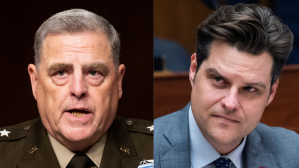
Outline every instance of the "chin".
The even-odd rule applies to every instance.
[[[218,144],[224,145],[228,145],[233,144],[236,142],[236,139],[232,137],[224,136],[220,137],[215,137],[214,141],[215,140]]]
[[[62,140],[60,143],[73,152],[84,152],[89,149],[89,147],[99,140],[97,139],[101,136],[97,136],[96,130],[92,128],[86,128],[82,127],[84,128],[67,128],[60,132],[60,137],[61,135]]]
[[[214,130],[212,135],[213,139],[217,144],[226,145],[232,144],[237,142],[238,141],[242,139],[243,138],[239,138],[233,130],[224,130],[220,129],[216,131],[215,132]]]
[[[90,140],[93,136],[94,134],[95,136],[95,130],[94,130],[91,128],[67,128],[69,129],[64,129],[62,132],[62,136],[66,139],[71,142],[80,142],[86,140]]]

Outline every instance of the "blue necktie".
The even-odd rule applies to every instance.
[[[231,163],[230,159],[221,157],[219,158],[212,163],[217,167],[215,168],[229,168],[229,164]]]

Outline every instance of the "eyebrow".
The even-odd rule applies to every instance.
[[[107,75],[108,73],[109,75],[109,70],[108,66],[104,63],[100,62],[95,62],[91,64],[84,64],[83,67],[83,72],[85,72],[89,70],[98,70],[102,72],[102,73]]]
[[[214,73],[218,76],[222,78],[223,80],[228,81],[228,79],[220,74],[215,68],[210,68],[206,69],[206,72],[207,74]]]
[[[223,80],[228,81],[228,79],[220,74],[215,68],[209,68],[205,70],[207,71],[206,72],[207,74],[214,73],[223,79]],[[266,85],[261,82],[256,82],[258,83],[246,83],[246,85],[251,86],[262,87],[260,88],[266,89]]]
[[[56,63],[52,65],[47,69],[47,70],[48,75],[50,75],[55,72],[61,69],[68,69],[73,68],[73,65],[68,63]]]
[[[257,83],[246,83],[246,85],[250,86],[254,86],[261,87],[265,89],[266,89],[266,85],[262,84],[264,83],[259,82]]]
[[[95,70],[100,71],[104,74],[108,74],[109,73],[109,69],[107,65],[105,63],[99,62],[95,62],[91,64],[83,64],[82,68],[83,72],[85,72],[89,70]],[[67,63],[56,63],[52,65],[47,69],[48,76],[49,75],[51,75],[59,70],[68,69],[73,69],[73,64]]]

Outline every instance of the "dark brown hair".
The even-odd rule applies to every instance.
[[[271,86],[277,81],[291,51],[293,43],[293,35],[288,26],[282,23],[278,17],[274,16],[271,10],[261,5],[253,4],[238,4],[234,6],[222,6],[197,27],[197,42],[196,49],[197,71],[203,61],[208,58],[211,44],[213,40],[220,40],[225,42],[231,46],[237,48],[239,51],[257,55],[267,52],[272,56],[274,63],[271,75]]]

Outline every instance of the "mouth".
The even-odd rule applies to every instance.
[[[66,111],[70,113],[74,116],[77,117],[82,117],[91,112],[87,111],[89,110],[81,109],[73,109],[71,110]]]
[[[238,121],[232,118],[226,116],[218,115],[212,115],[215,117],[226,120],[232,122],[238,122]]]

